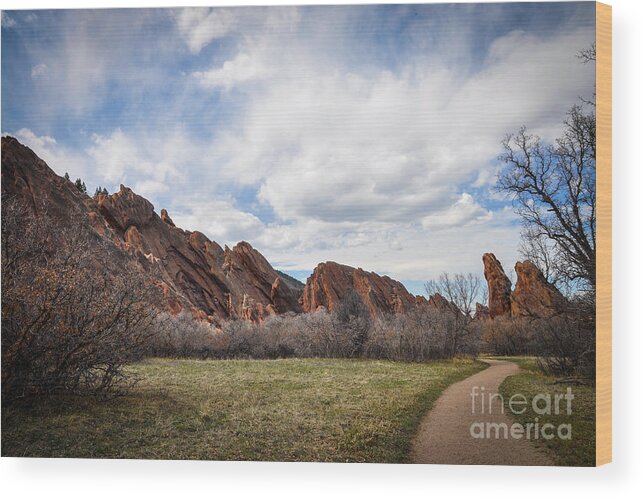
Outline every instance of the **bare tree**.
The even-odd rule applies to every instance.
[[[348,338],[350,350],[347,356],[352,357],[361,356],[372,324],[370,313],[365,303],[356,291],[350,289],[342,299],[333,313],[334,321],[339,332]]]
[[[596,63],[596,44],[592,43],[588,48],[581,50],[578,54],[578,58],[585,64],[592,63]],[[595,108],[596,96],[595,90],[593,94],[593,99],[588,99],[581,97],[579,97],[581,101]]]
[[[596,239],[596,164],[595,117],[593,113],[584,113],[580,106],[574,106],[569,112],[563,136],[557,140],[555,145],[544,145],[539,137],[528,134],[524,127],[514,136],[507,136],[503,143],[505,152],[500,158],[508,166],[498,178],[498,189],[510,194],[516,203],[516,211],[523,220],[525,252],[532,257],[537,254],[535,264],[546,262],[549,268],[541,269],[571,282],[582,280],[595,289]]]
[[[425,290],[429,296],[437,293],[446,298],[454,306],[453,313],[460,314],[468,317],[472,317],[475,310],[475,303],[480,299],[485,300],[484,293],[485,286],[481,285],[480,277],[471,273],[465,274],[456,274],[452,276],[446,272],[441,274],[437,280],[430,281],[425,284]]]
[[[523,253],[537,264],[545,275],[558,282],[587,284],[591,289],[595,289],[596,236],[596,118],[592,101],[585,101],[587,106],[575,105],[569,110],[562,135],[552,144],[546,144],[537,136],[528,133],[523,126],[515,135],[508,135],[503,142],[504,151],[500,158],[506,166],[499,176],[497,189],[510,195],[515,202],[516,210],[523,222]],[[591,47],[578,55],[584,62],[595,61],[595,47]]]
[[[472,273],[466,274],[456,274],[452,276],[443,272],[437,280],[430,281],[425,284],[425,290],[429,296],[438,294],[448,301],[441,311],[450,315],[449,323],[443,324],[448,328],[447,340],[450,344],[450,355],[454,356],[458,354],[464,341],[478,330],[474,325],[474,317],[475,305],[482,292],[484,301],[484,293],[480,278]]]

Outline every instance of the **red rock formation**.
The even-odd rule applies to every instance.
[[[163,296],[165,300],[166,307],[172,315],[176,315],[183,311],[183,306],[181,302],[177,299],[176,295],[170,288],[166,283],[162,281],[158,283],[158,287],[162,290]]]
[[[173,227],[175,227],[174,223],[170,217],[166,209],[161,209],[161,213],[160,216],[162,221],[168,224]]]
[[[299,296],[290,288],[287,285],[281,277],[277,277],[272,284],[270,298],[272,304],[271,308],[273,312],[281,313],[291,311],[301,311],[301,306],[299,302]]]
[[[335,309],[349,290],[353,289],[359,294],[373,316],[379,315],[383,313],[400,313],[408,310],[416,306],[416,297],[409,293],[403,285],[389,277],[380,275],[333,262],[326,262],[318,265],[308,279],[302,295],[302,302],[303,310],[307,312],[314,311],[321,307],[325,308],[331,311]]]
[[[427,303],[428,306],[442,312],[447,312],[459,314],[462,314],[457,305],[450,301],[439,293],[434,293],[436,294],[431,295]]]
[[[155,215],[153,205],[144,198],[134,193],[130,188],[120,185],[120,190],[112,195],[100,195],[96,200],[99,210],[107,222],[112,228],[120,233],[124,233],[129,227],[133,226],[139,229],[151,223]]]
[[[145,244],[140,233],[136,227],[137,226],[132,225],[125,231],[124,238],[128,246],[134,250],[138,250],[144,253],[149,252],[146,249]]]
[[[138,263],[143,271],[151,272],[162,290],[168,311],[175,313],[188,309],[195,317],[219,320],[234,316],[243,316],[255,320],[261,319],[269,314],[301,311],[299,300],[300,291],[297,286],[287,282],[276,283],[280,276],[263,256],[246,242],[239,243],[232,249],[223,249],[200,232],[189,232],[176,227],[166,211],[162,210],[159,217],[150,202],[122,184],[119,191],[111,195],[100,194],[92,198],[81,192],[70,182],[58,176],[29,149],[10,137],[2,137],[2,194],[19,197],[30,204],[36,213],[48,216],[54,223],[86,223],[102,238],[112,242],[105,257],[132,258]]]
[[[511,295],[511,312],[514,317],[526,316],[547,317],[561,312],[565,307],[566,301],[564,297],[557,288],[547,281],[540,270],[530,261],[516,262],[515,268],[517,279],[515,288]]]
[[[562,312],[568,302],[558,289],[547,281],[540,270],[530,260],[516,263],[515,268],[517,279],[516,285],[512,293],[510,282],[503,270],[501,265],[492,253],[483,255],[485,277],[489,287],[489,315],[491,319],[498,316],[525,317],[547,317]],[[484,313],[483,307],[479,310]]]
[[[498,316],[507,315],[511,313],[511,283],[509,279],[506,275],[501,264],[492,253],[485,253],[483,256],[484,274],[488,284],[489,296],[489,314],[492,319]]]

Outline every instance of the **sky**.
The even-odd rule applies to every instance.
[[[30,147],[58,173],[83,178],[91,194],[99,184],[113,193],[122,183],[150,200],[158,211],[165,207],[178,227],[200,231],[223,245],[247,240],[276,267],[304,281],[318,263],[331,260],[387,275],[403,282],[412,293],[423,294],[423,283],[444,273],[471,272],[482,276],[482,253],[494,252],[509,273],[518,258],[520,225],[509,200],[494,190],[503,138],[523,125],[549,142],[560,133],[567,110],[583,96],[591,96],[595,83],[594,67],[580,62],[576,54],[594,42],[594,2],[467,4],[2,11],[2,130]]]

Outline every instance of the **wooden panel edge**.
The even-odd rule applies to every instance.
[[[597,256],[596,269],[597,273],[596,360],[596,466],[612,462],[612,196],[612,6],[596,2],[596,106],[597,128]]]

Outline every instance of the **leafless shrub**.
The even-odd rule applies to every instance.
[[[535,324],[540,360],[540,367],[546,373],[558,376],[571,376],[580,377],[592,383],[595,379],[596,357],[596,328],[593,297],[585,295],[573,301],[565,313],[549,318],[538,320]]]
[[[593,298],[589,295],[576,297],[562,313],[548,317],[528,317],[521,318],[499,317],[483,322],[483,348],[486,352],[504,355],[528,355],[538,357],[541,370],[548,375],[569,377],[574,376],[591,381],[595,376],[595,320]]]
[[[82,224],[57,224],[43,213],[36,217],[28,207],[14,199],[2,198],[2,398],[8,401],[25,396],[58,392],[116,394],[132,380],[124,374],[124,364],[142,356],[156,311],[149,303],[154,289],[127,260],[120,261],[118,267],[105,257],[106,243]]]
[[[353,358],[357,357],[409,361],[424,361],[468,355],[476,355],[479,349],[480,332],[477,324],[472,324],[466,340],[459,340],[457,351],[453,352],[453,334],[458,330],[450,313],[429,308],[413,310],[404,314],[386,315],[373,319],[360,305],[353,302],[346,306],[353,312],[343,309],[330,313],[323,309],[313,313],[273,316],[258,324],[242,320],[225,321],[219,329],[213,325],[195,320],[189,315],[170,316],[164,315],[149,354],[167,356],[205,358],[248,358],[267,359],[292,357],[307,358]]]
[[[533,325],[533,320],[519,319],[513,319],[509,317],[496,317],[495,319],[484,321],[481,325],[483,330],[482,335],[483,347],[486,352],[503,355],[524,355],[537,354],[539,350],[535,341],[535,331]]]
[[[357,292],[351,289],[343,298],[337,307],[333,314],[334,324],[340,335],[345,336],[345,341],[348,349],[344,352],[346,357],[358,357],[362,355],[372,326],[372,322],[370,312]]]
[[[191,314],[183,312],[175,316],[164,313],[159,314],[154,323],[154,334],[150,341],[146,352],[148,356],[190,358],[198,358],[205,359],[218,357],[223,349],[225,342],[222,332],[213,325],[207,322],[195,319]]]

